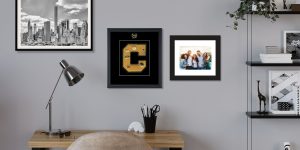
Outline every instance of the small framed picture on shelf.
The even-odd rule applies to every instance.
[[[162,57],[162,29],[160,28],[109,28],[108,31],[108,88],[162,88],[162,79],[161,75],[162,71],[161,61]]]
[[[284,31],[284,53],[288,53],[292,54],[292,59],[300,59],[300,30],[298,31]]]
[[[269,71],[269,111],[275,114],[299,114],[299,96],[300,76],[300,71]]]
[[[221,49],[221,36],[200,36],[194,35],[188,36],[183,35],[179,36],[170,36],[170,79],[173,80],[221,80],[221,71],[220,73],[221,65],[221,55],[220,57]]]

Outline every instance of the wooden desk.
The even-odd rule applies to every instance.
[[[54,136],[50,137],[40,131],[36,131],[28,142],[28,146],[33,150],[47,150],[51,148],[67,148],[79,137],[85,134],[97,132],[101,132],[102,131],[82,130],[73,130],[75,131],[70,131],[72,132],[70,137],[60,138],[58,136]],[[124,131],[108,131],[111,132],[124,132],[142,138],[153,148],[168,148],[171,150],[181,150],[184,146],[184,141],[181,134],[177,131],[155,131],[157,132],[153,134],[145,133],[136,133]]]

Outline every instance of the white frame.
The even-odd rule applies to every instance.
[[[217,71],[217,41],[215,40],[175,40],[175,55],[174,64],[176,64],[175,67],[175,76],[216,76],[217,72],[216,69]],[[179,65],[178,62],[180,62],[181,48],[182,47],[209,47],[212,49],[210,50],[212,57],[212,61],[211,69],[209,70],[182,70]]]
[[[295,78],[298,78],[298,85],[299,87],[300,79],[300,71],[298,70],[280,70],[282,71],[276,70],[278,71],[269,71],[269,84],[268,82],[269,90],[269,97],[268,95],[269,102],[269,111],[274,114],[290,114],[294,115],[298,114],[298,110],[297,112],[299,106],[298,103],[299,98],[300,97],[296,97],[294,101],[293,100],[294,109],[290,111],[283,111],[273,110],[272,107],[272,98],[271,100],[272,94],[272,76],[275,72],[276,74],[280,73],[278,74],[289,73],[296,73],[297,71],[297,76],[299,76]],[[295,95],[297,96],[297,94]]]
[[[93,28],[93,22],[92,18],[93,8],[93,0],[87,0],[89,8],[88,9],[88,16],[87,20],[88,24],[88,45],[86,46],[22,46],[21,43],[21,22],[22,24],[21,17],[21,9],[22,0],[16,0],[16,51],[91,51],[93,48],[93,32],[92,34]]]
[[[284,43],[283,42],[284,48],[284,53],[287,53],[287,47],[286,49],[287,44],[286,41],[287,35],[286,37],[287,33],[300,33],[300,30],[286,30],[288,31],[284,31],[284,37],[283,35],[284,39],[283,41]],[[300,39],[299,38],[299,40],[300,40]]]

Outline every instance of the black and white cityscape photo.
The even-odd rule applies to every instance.
[[[51,49],[56,50],[91,50],[92,39],[91,36],[91,0],[17,0],[17,37],[17,50],[47,50]]]

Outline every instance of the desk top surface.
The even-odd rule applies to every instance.
[[[136,136],[144,139],[151,147],[156,148],[183,148],[184,146],[184,141],[179,131],[170,131],[164,130],[160,131],[156,131],[156,133],[137,133],[125,131],[115,131],[117,130],[111,131],[107,130],[103,131],[91,130],[73,130],[70,137],[60,138],[57,136],[51,136],[51,137],[47,135],[41,131],[36,131],[28,142],[28,146],[31,148],[67,148],[79,137],[85,134],[97,132],[121,132],[135,135]]]

